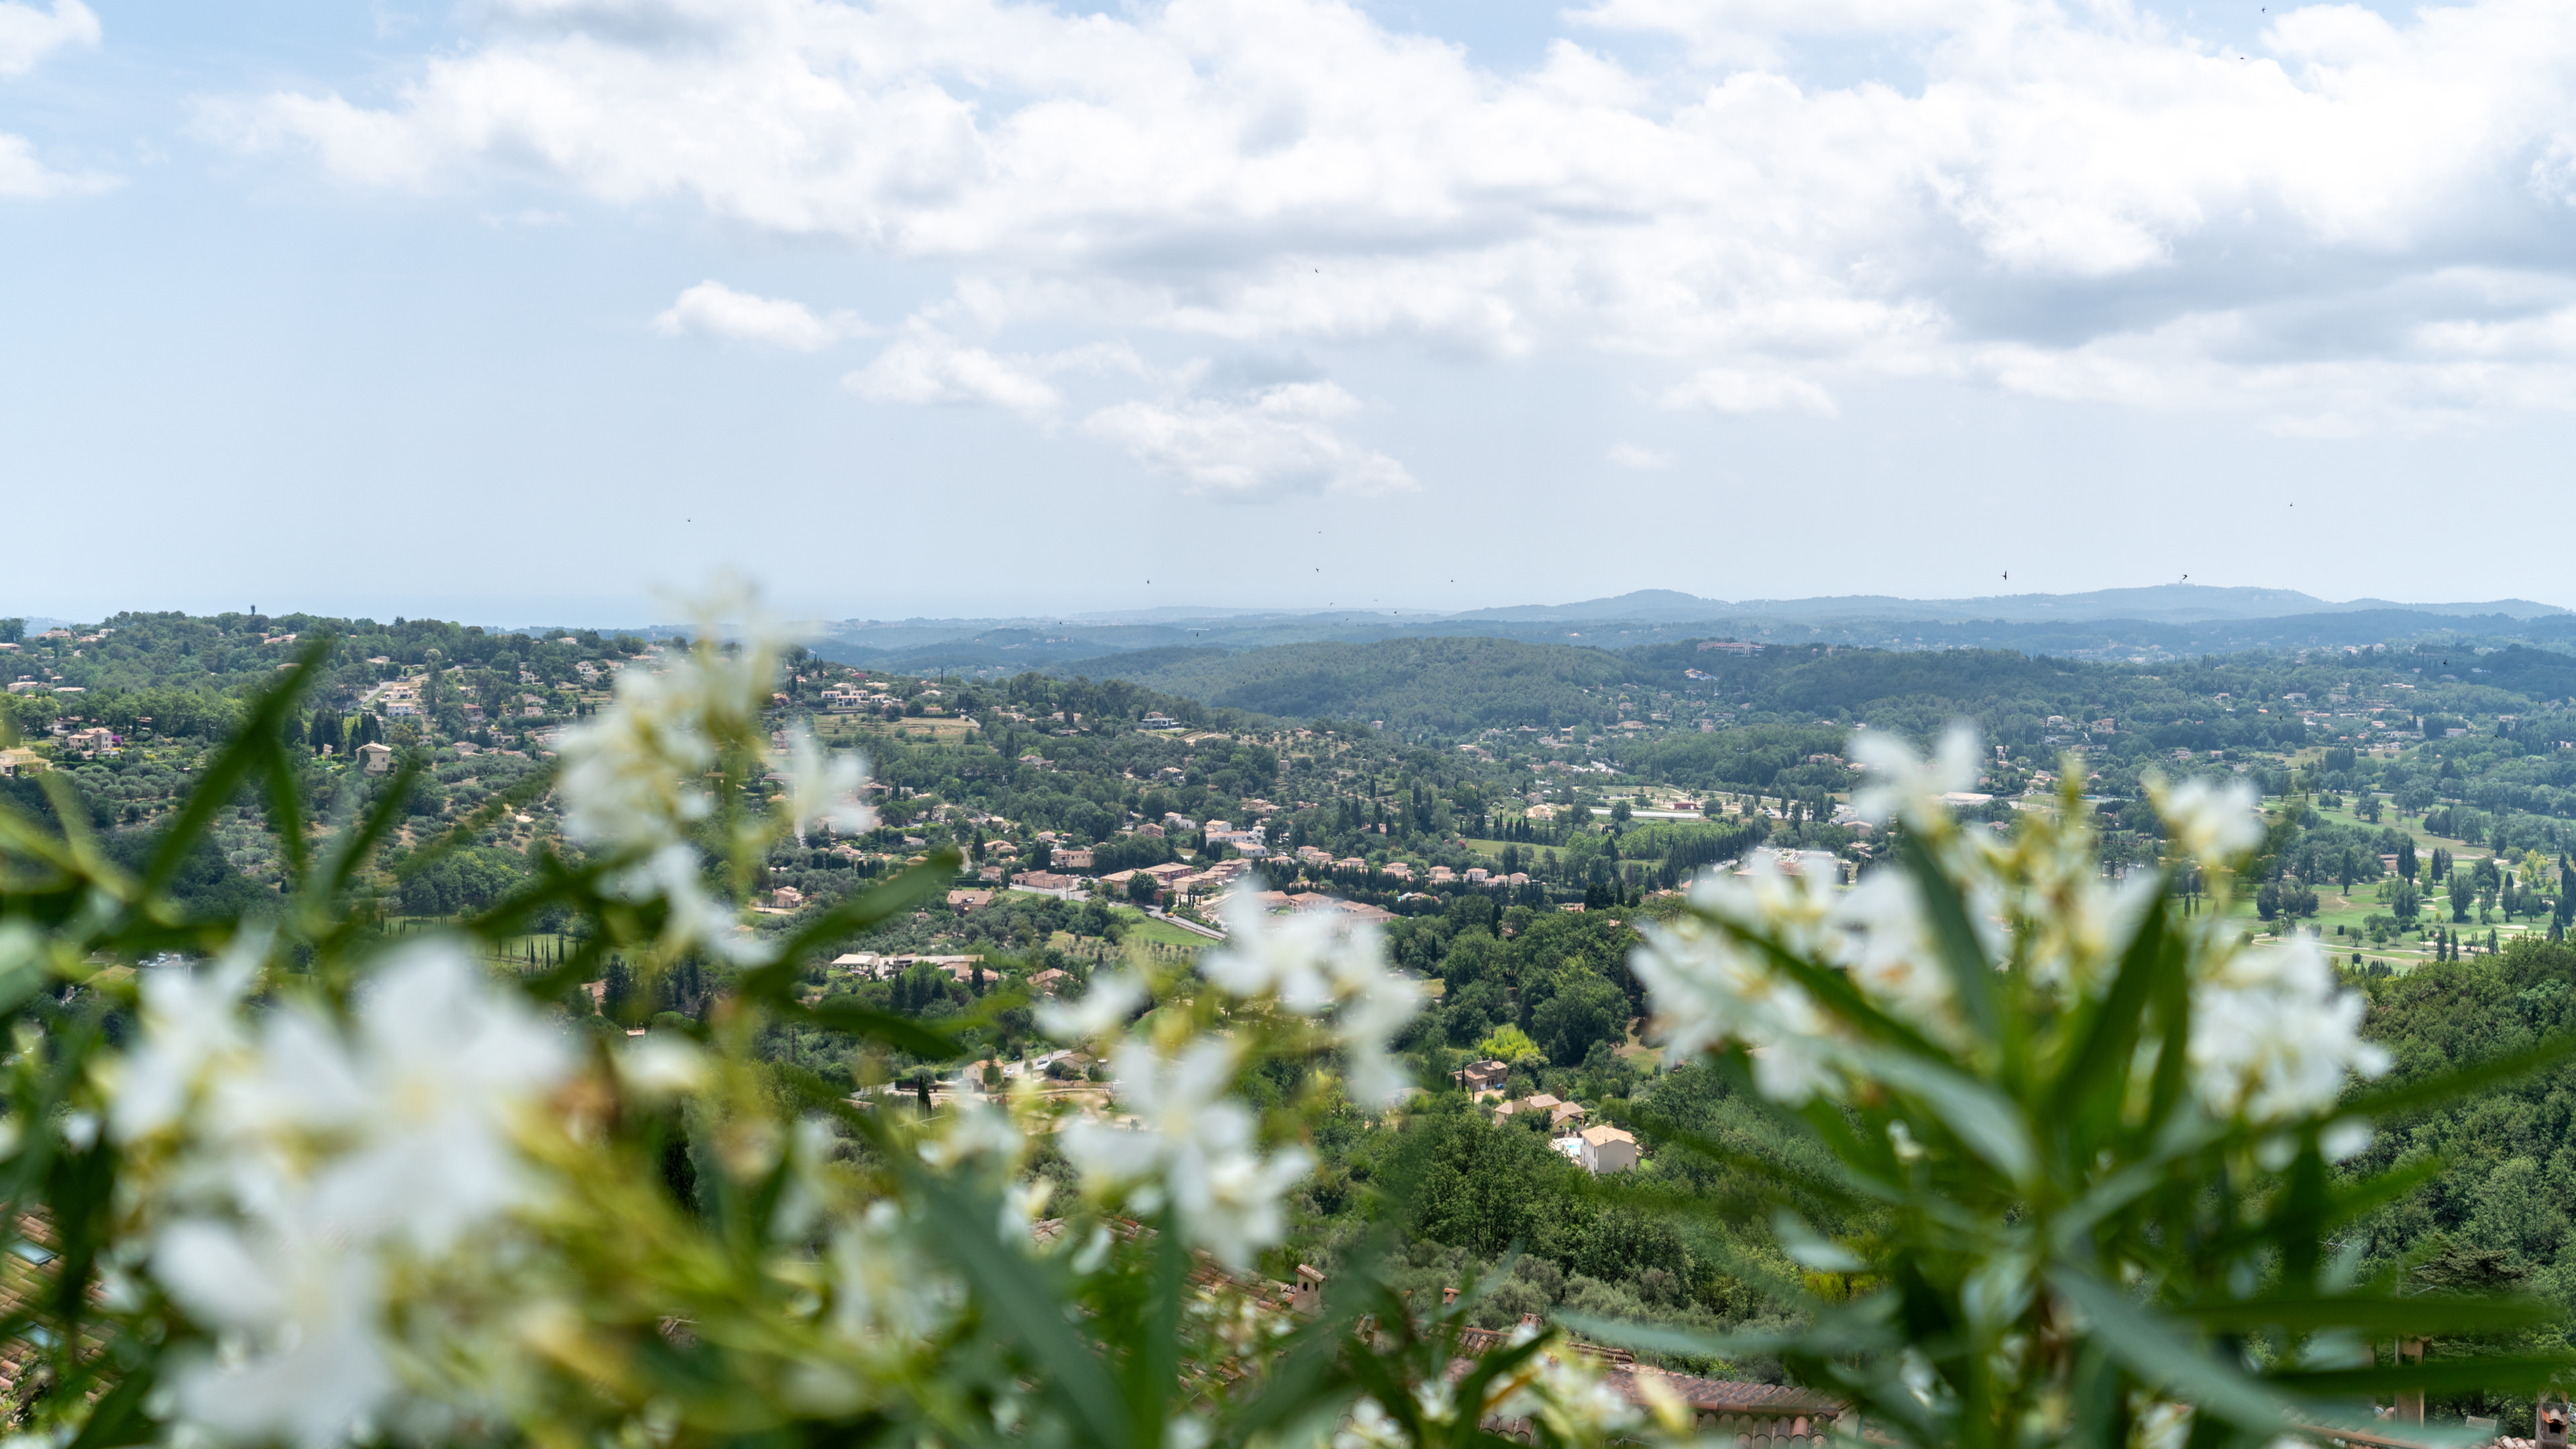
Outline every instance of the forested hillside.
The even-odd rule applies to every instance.
[[[1633,667],[1625,656],[1602,651],[1476,638],[1410,638],[1371,644],[1295,644],[1233,653],[1207,650],[1157,650],[1060,666],[1059,672],[1125,677],[1214,704],[1289,719],[1385,720],[1394,729],[1462,735],[1483,729],[1615,722],[1616,708],[1600,691],[1628,680]]]

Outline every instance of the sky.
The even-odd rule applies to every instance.
[[[977,0],[0,1],[0,612],[91,620],[120,609],[264,609],[570,625],[660,617],[662,594],[732,570],[802,617],[998,616],[1166,606],[1461,609],[1674,588],[1716,598],[2065,592],[2181,580],[2420,600],[2524,598],[2575,606],[2576,446],[2576,6],[2525,0],[2420,7],[2001,0],[1251,0],[1030,4]]]

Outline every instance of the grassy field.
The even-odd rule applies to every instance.
[[[1113,914],[1125,924],[1127,939],[1195,949],[1217,944],[1209,939],[1170,922],[1147,916],[1135,907],[1113,907]]]
[[[956,740],[977,732],[978,726],[965,719],[922,717],[888,721],[878,717],[858,715],[815,716],[812,721],[818,740],[835,744],[852,744],[880,738],[893,737],[923,742]]]

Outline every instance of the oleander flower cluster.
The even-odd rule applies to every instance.
[[[1696,882],[1676,923],[1650,927],[1631,964],[1648,990],[1675,1061],[1728,1045],[1746,1048],[1754,1081],[1766,1095],[1793,1106],[1820,1094],[1844,1100],[1871,1076],[1863,1031],[1781,963],[1805,961],[1842,975],[1871,1008],[1965,1060],[1980,1050],[1932,927],[1919,877],[1893,860],[1879,864],[1846,889],[1835,870],[1760,853],[1743,872]],[[1868,773],[1859,808],[1866,818],[1900,825],[1959,896],[1968,932],[1985,967],[2015,980],[2033,1010],[2062,1012],[2101,993],[2164,879],[2147,869],[2115,880],[2099,867],[2092,815],[2071,785],[2047,808],[2023,812],[2010,835],[1960,821],[1943,796],[1974,784],[1979,750],[1972,732],[1955,728],[1928,759],[1878,731],[1856,734],[1850,754]],[[2297,1122],[2326,1113],[2351,1081],[2385,1071],[2387,1054],[2360,1037],[2361,1000],[2342,988],[2311,938],[2249,945],[2212,914],[2189,927],[2192,1014],[2188,1049],[2194,1097],[2212,1118],[2261,1125]],[[2163,824],[2174,869],[2204,873],[2223,902],[2233,872],[2265,834],[2249,786],[2149,779],[2149,794]]]
[[[830,755],[799,725],[779,747],[762,725],[775,687],[783,633],[746,592],[726,589],[691,603],[699,625],[693,648],[652,665],[628,667],[617,674],[613,704],[566,732],[560,744],[560,788],[568,836],[616,865],[612,888],[633,901],[662,900],[670,908],[662,945],[673,953],[695,947],[737,963],[757,963],[761,948],[705,884],[706,867],[731,842],[706,838],[724,794],[710,785],[710,774],[729,785],[775,773],[784,784],[769,820],[739,824],[758,842],[762,831],[803,839],[815,824],[846,832],[868,829],[874,818],[863,802],[865,764],[856,755]]]
[[[126,1153],[133,1266],[214,1337],[181,1357],[170,1379],[173,1418],[219,1441],[336,1444],[370,1426],[477,1408],[492,1383],[457,1380],[452,1366],[475,1359],[475,1338],[507,1335],[501,1324],[396,1313],[402,1295],[430,1281],[478,1278],[524,1248],[511,1220],[542,1188],[516,1141],[572,1066],[567,1045],[517,996],[497,989],[453,942],[405,946],[368,979],[347,1019],[307,997],[287,993],[254,1017],[244,1003],[261,978],[266,940],[252,934],[212,965],[163,964],[144,973],[140,1040],[128,1055],[102,1063],[110,1138]],[[451,1281],[444,1302],[471,1302]]]
[[[1154,998],[1148,982],[1132,969],[1098,977],[1080,1002],[1048,1008],[1041,1022],[1061,1040],[1104,1042],[1124,1121],[1076,1120],[1063,1133],[1064,1150],[1096,1190],[1143,1214],[1172,1209],[1189,1241],[1239,1269],[1285,1233],[1284,1195],[1314,1167],[1312,1155],[1295,1143],[1264,1143],[1260,1121],[1238,1091],[1242,1076],[1259,1058],[1259,1040],[1248,1021],[1163,1011],[1123,1032],[1122,1025]],[[1229,938],[1201,962],[1203,981],[1235,1011],[1265,1010],[1314,1024],[1341,1062],[1350,1098],[1373,1107],[1391,1104],[1406,1088],[1389,1049],[1394,1037],[1419,1009],[1419,988],[1388,969],[1381,938],[1367,923],[1341,924],[1319,912],[1272,919],[1258,905],[1259,880],[1250,877],[1227,898]]]

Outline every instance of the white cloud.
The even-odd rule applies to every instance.
[[[1831,415],[1836,411],[1832,398],[1813,382],[1788,374],[1763,374],[1712,367],[1664,391],[1659,400],[1664,407],[1678,409],[1706,409],[1736,415],[1792,410]]]
[[[102,193],[121,184],[118,178],[95,173],[65,173],[48,168],[36,155],[32,143],[23,137],[0,133],[0,199],[29,200]]]
[[[71,46],[96,46],[101,40],[101,26],[95,14],[77,0],[55,0],[49,11],[12,0],[0,4],[0,78],[25,75],[55,50]]]
[[[58,49],[98,45],[102,29],[96,15],[78,0],[55,0],[48,10],[13,0],[0,0],[0,79],[25,75]],[[19,135],[0,134],[0,200],[35,200],[101,193],[121,184],[118,178],[98,173],[55,171],[40,160],[31,141]]]
[[[849,312],[821,318],[801,303],[743,293],[711,279],[683,290],[671,306],[652,320],[655,330],[663,335],[749,342],[807,352],[818,351],[843,338],[872,331]]]
[[[1120,444],[1144,463],[1177,475],[1201,490],[1241,494],[1278,490],[1369,494],[1411,490],[1419,485],[1408,470],[1394,459],[1351,441],[1323,424],[1360,410],[1358,399],[1330,381],[1280,384],[1243,399],[1187,398],[1170,403],[1124,402],[1092,413],[1082,424],[1087,433]]]
[[[1830,380],[1933,375],[2027,392],[2201,408],[2344,409],[2356,385],[2438,395],[2441,408],[2540,407],[2559,392],[2514,345],[2496,344],[2473,375],[2428,341],[2443,327],[2508,328],[2564,305],[2410,314],[2402,326],[2322,327],[2318,315],[2373,315],[2391,293],[2452,271],[2510,266],[2576,279],[2576,262],[2532,242],[2563,227],[2576,187],[2576,12],[2559,0],[2473,0],[2390,21],[2351,4],[2285,9],[2253,48],[2222,47],[2111,0],[1601,0],[1573,17],[1578,35],[1623,32],[1630,65],[1565,40],[1521,74],[1479,71],[1458,46],[1388,30],[1340,0],[1178,0],[1087,15],[1002,0],[496,0],[482,41],[420,60],[389,105],[287,93],[210,109],[206,126],[245,147],[303,146],[349,182],[426,190],[526,178],[611,204],[687,203],[731,224],[946,267],[988,331],[1029,323],[1278,343],[1394,344],[1483,357],[1601,349],[1670,361],[1675,406],[1830,411]],[[861,375],[890,396],[993,396],[955,373],[982,369],[1025,411],[1047,384],[972,350],[918,354],[903,343]],[[1902,83],[1801,84],[1806,46],[1888,44],[1920,68]],[[2123,360],[2152,355],[2178,382],[2129,376]]]
[[[1026,414],[1044,414],[1062,402],[1058,391],[1036,374],[1045,364],[1032,365],[1027,359],[1007,360],[983,349],[958,345],[927,333],[894,342],[865,368],[846,377],[843,382],[861,396],[879,403],[915,405],[977,405],[998,407]]]
[[[1606,460],[1617,466],[1640,471],[1654,471],[1670,467],[1674,460],[1670,454],[1623,441],[1613,444],[1606,453]]]

